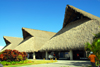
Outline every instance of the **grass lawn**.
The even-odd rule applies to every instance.
[[[54,60],[53,61],[51,60],[28,60],[32,62],[26,64],[22,64],[10,65],[6,65],[3,67],[15,67],[24,66],[31,65],[42,64],[49,63],[58,62]]]

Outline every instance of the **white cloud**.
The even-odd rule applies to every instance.
[[[3,47],[5,46],[0,46],[0,51]]]

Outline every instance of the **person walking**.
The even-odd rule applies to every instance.
[[[92,53],[94,52],[90,52],[90,54],[88,58],[89,58],[91,63],[92,67],[96,67],[95,62],[95,57],[98,61],[99,59]]]

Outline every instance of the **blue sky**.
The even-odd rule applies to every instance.
[[[47,31],[54,32],[58,32],[62,27],[64,19],[65,9],[67,4],[71,5],[78,8],[90,13],[96,16],[100,17],[100,0],[0,0],[0,47],[4,46],[6,45],[3,39],[3,36],[19,37],[23,37],[22,34],[22,29],[21,31],[22,27],[24,27],[34,29]]]

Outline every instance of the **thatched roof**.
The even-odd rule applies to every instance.
[[[68,5],[67,5],[66,9],[64,22],[63,24],[63,28],[55,35],[48,41],[45,43],[39,51],[42,51],[49,50],[47,51],[52,50],[68,50],[73,49],[71,50],[82,49],[83,51],[86,42],[88,42],[92,43],[94,35],[92,34],[96,34],[100,32],[100,27],[99,29],[100,23],[100,18],[86,12],[72,6]]]
[[[6,44],[5,48],[2,49],[2,51],[8,49],[12,49],[12,50],[16,47],[17,47],[19,43],[23,40],[23,38],[13,37],[5,36],[3,37],[4,39]]]
[[[64,21],[63,26],[63,28],[69,23],[74,21],[76,18],[77,17],[82,17],[80,18],[84,17],[82,18],[88,18],[93,20],[94,19],[99,20],[100,22],[100,18],[91,14],[77,8],[70,5],[67,5],[66,8]]]
[[[52,36],[56,34],[56,33],[44,31],[32,29],[26,28],[22,28],[24,41],[21,42],[20,45],[15,48],[15,49],[20,51],[23,52],[21,51],[30,52],[38,51],[41,47],[42,45],[43,47],[44,43],[48,41]]]

